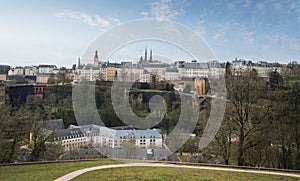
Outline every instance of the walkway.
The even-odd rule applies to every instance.
[[[121,164],[107,165],[92,167],[78,170],[65,175],[55,180],[56,181],[67,181],[87,172],[96,170],[105,169],[115,168],[128,167],[162,167],[183,168],[191,168],[196,169],[211,170],[224,171],[239,172],[248,173],[267,174],[293,177],[300,178],[300,174],[292,173],[276,172],[272,171],[254,170],[241,169],[229,168],[216,167],[202,166],[181,165],[172,164],[156,163],[129,163],[127,164]]]

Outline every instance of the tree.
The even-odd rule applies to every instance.
[[[9,106],[6,107],[2,107],[0,113],[1,113],[0,120],[1,135],[0,140],[1,138],[0,145],[0,163],[11,163],[16,161],[17,157],[20,153],[20,146],[24,144],[24,143],[27,139],[27,135],[29,128],[29,122],[30,116],[26,110],[27,109],[21,108],[17,110],[14,110]]]
[[[299,125],[300,117],[299,113],[300,109],[300,86],[298,82],[296,82],[292,88],[291,92],[289,96],[290,97],[289,101],[291,105],[291,108],[289,116],[291,121],[292,121],[290,126],[291,128],[291,132],[292,144],[295,143],[295,148],[294,159],[293,168],[298,169],[300,169],[300,123]]]
[[[218,152],[220,152],[224,160],[224,163],[229,166],[232,150],[233,139],[235,138],[235,124],[234,126],[233,121],[227,114],[224,119],[222,124],[216,136],[215,137],[216,142],[218,146]]]
[[[270,88],[272,91],[277,90],[278,90],[283,81],[283,79],[281,75],[276,71],[273,71],[269,73],[269,84]]]
[[[170,91],[170,84],[168,82],[166,85],[166,91]]]
[[[271,126],[272,132],[276,133],[271,135],[270,142],[277,151],[277,155],[276,160],[273,161],[275,166],[279,168],[291,168],[292,159],[291,156],[290,150],[292,149],[291,145],[292,141],[292,132],[293,128],[291,128],[292,123],[291,116],[291,106],[289,103],[289,96],[286,94],[282,94],[282,92],[277,92],[279,93],[273,93],[273,95],[271,95],[273,100],[272,105],[272,128]]]
[[[56,82],[56,81],[55,77],[49,77],[49,80],[48,78],[47,84],[55,84]]]
[[[56,130],[49,130],[43,127],[45,122],[35,122],[31,133],[32,137],[32,147],[30,159],[31,161],[46,160],[55,160],[59,158],[64,152],[64,148],[59,140],[55,142],[51,140],[52,135],[55,134]]]
[[[57,75],[58,79],[57,82],[62,84],[63,86],[67,83],[70,83],[71,81],[68,76],[66,72],[66,70],[60,70]]]
[[[231,64],[228,62],[226,62],[225,71],[225,76],[226,80],[232,76],[231,68]]]
[[[246,164],[244,156],[247,150],[260,144],[264,140],[258,139],[252,139],[253,134],[261,131],[262,124],[266,119],[270,111],[268,103],[263,97],[265,88],[263,80],[258,78],[257,74],[258,73],[254,70],[243,72],[240,76],[229,76],[226,81],[227,85],[228,97],[233,108],[231,112],[231,116],[233,123],[237,126],[238,144],[238,165],[244,165]]]
[[[153,84],[153,88],[156,89],[157,85],[157,74],[151,74],[151,76]]]
[[[189,138],[185,143],[179,150],[180,153],[184,152],[189,153],[192,155],[198,151],[198,148],[199,140],[196,136],[196,138]]]
[[[35,122],[37,123],[34,123],[34,127],[32,133],[32,146],[31,157],[31,161],[43,160],[45,156],[46,148],[46,142],[50,137],[51,133],[50,131],[43,128],[39,125],[38,126],[39,122]]]
[[[76,64],[73,64],[72,66],[72,70],[76,70]]]
[[[122,144],[122,149],[120,150],[121,152],[119,153],[121,157],[128,159],[138,159],[139,153],[139,148],[136,144],[135,146],[135,141],[133,138],[132,140],[127,138],[129,140],[124,141]]]
[[[60,158],[64,153],[65,151],[64,152],[64,148],[61,143],[62,142],[48,142],[46,145],[45,157],[43,158],[46,160],[56,160]]]

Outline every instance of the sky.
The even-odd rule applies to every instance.
[[[209,46],[220,61],[231,61],[236,57],[248,60],[287,63],[291,61],[300,61],[300,0],[264,0],[260,1],[248,0],[238,0],[234,1],[226,0],[211,1],[201,0],[148,0],[143,1],[137,0],[89,0],[81,1],[77,0],[67,1],[52,0],[36,1],[31,0],[23,1],[11,0],[1,4],[0,11],[0,64],[15,66],[46,64],[55,64],[61,66],[70,67],[77,62],[78,57],[82,56],[88,47],[102,34],[121,24],[139,19],[156,18],[174,21],[196,32]],[[145,46],[153,48],[153,53],[162,54],[162,50],[155,42],[151,45],[140,43],[135,46],[137,51],[131,51],[125,59],[134,59],[142,55]],[[172,59],[189,59],[190,57],[184,57],[174,54]],[[92,56],[90,60],[81,60],[85,62],[92,62]]]

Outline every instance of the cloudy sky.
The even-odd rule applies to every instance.
[[[61,66],[71,67],[84,52],[92,42],[104,32],[109,30],[119,24],[138,19],[149,18],[155,18],[171,20],[188,27],[199,34],[209,45],[220,61],[230,61],[237,57],[256,61],[265,60],[271,62],[276,62],[286,63],[292,60],[300,60],[300,0],[266,0],[262,1],[246,0],[227,1],[185,0],[151,0],[147,1],[133,0],[85,0],[61,1],[57,0],[33,1],[11,0],[1,4],[0,11],[0,64],[7,64],[13,66],[19,65],[54,64]],[[142,52],[143,46],[135,52],[139,56]]]

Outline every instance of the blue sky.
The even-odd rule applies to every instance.
[[[152,0],[148,1],[132,0],[111,0],[81,1],[77,0],[69,1],[52,1],[48,0],[42,1],[18,1],[12,0],[1,4],[0,11],[0,64],[17,65],[55,64],[62,66],[71,67],[84,52],[92,42],[104,32],[122,23],[137,19],[150,18],[156,18],[172,20],[188,27],[198,33],[209,45],[220,61],[230,61],[237,57],[256,61],[265,60],[271,62],[276,62],[286,63],[292,60],[300,61],[300,0],[292,0],[278,1],[274,0],[256,1],[246,0],[228,1],[182,0]],[[135,53],[140,56],[144,47],[139,47]]]

